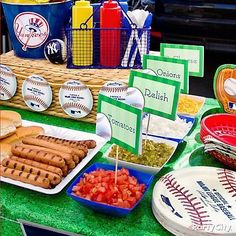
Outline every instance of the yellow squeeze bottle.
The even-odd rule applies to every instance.
[[[83,0],[79,0],[81,1],[76,1],[74,6],[72,8],[72,61],[73,65],[82,66],[87,66],[92,65],[93,61],[93,31],[92,33],[93,23],[93,18],[92,16],[86,24],[88,26],[86,26],[82,23],[85,23],[88,18],[92,15],[93,11],[93,9],[89,1]],[[85,29],[86,27],[91,30],[87,30]]]

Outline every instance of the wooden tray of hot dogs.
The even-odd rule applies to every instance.
[[[49,125],[23,120],[22,125],[25,126],[41,126],[45,131],[45,135],[38,136],[37,138],[25,138],[21,144],[18,144],[12,147],[12,156],[3,160],[1,167],[1,176],[0,180],[4,182],[46,194],[57,194],[64,188],[96,154],[104,145],[108,141],[94,134]],[[83,140],[90,140],[84,146],[88,147],[91,142],[91,147],[87,149],[83,149]],[[63,158],[61,158],[60,152],[64,153]],[[76,148],[79,144],[80,148]]]

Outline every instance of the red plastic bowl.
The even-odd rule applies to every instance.
[[[222,142],[236,147],[236,115],[230,114],[226,114],[222,113],[224,114],[218,114],[210,115],[204,118],[203,119],[201,123],[201,129],[202,133],[200,133],[201,140],[204,142],[205,137],[210,135],[211,136]]]
[[[204,118],[201,122],[200,138],[203,143],[205,144],[205,139],[209,137],[212,137],[226,144],[236,147],[236,115],[232,114],[226,114],[222,113],[224,114],[218,114],[210,115]],[[226,165],[232,168],[236,169],[236,159],[231,158],[220,153],[216,151],[210,151],[209,153],[217,159]]]

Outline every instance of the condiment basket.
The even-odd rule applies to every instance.
[[[85,22],[80,25],[80,28],[73,28],[71,23],[66,30],[67,44],[67,68],[75,69],[84,68],[135,68],[142,68],[142,56],[149,53],[150,41],[150,27],[138,28],[123,9],[118,0],[117,2],[123,11],[122,28],[101,28],[98,22],[94,24],[94,28],[88,28],[88,22],[99,9],[104,1],[102,1],[100,6],[96,8],[91,16]],[[112,53],[112,48],[116,47],[116,53]],[[108,53],[102,55],[103,49]]]

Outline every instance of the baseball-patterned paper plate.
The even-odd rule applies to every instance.
[[[23,82],[22,89],[22,95],[25,102],[28,107],[33,110],[36,111],[40,112],[45,110],[48,109],[51,104],[52,100],[52,92],[51,87],[47,81],[43,77],[36,75],[31,75]]]
[[[63,84],[59,91],[59,101],[62,108],[65,112],[67,114],[72,117],[77,118],[81,118],[87,116],[91,111],[93,107],[93,99],[92,94],[89,88],[81,82],[77,80],[69,80]]]
[[[158,221],[168,230],[176,235],[236,235],[236,172],[226,169],[211,167],[205,167],[191,167],[173,171],[163,176],[156,184],[153,191],[152,206],[153,212]]]
[[[96,122],[96,134],[101,137],[109,141],[110,141],[112,134],[112,128],[109,120],[106,115],[105,115],[102,113],[97,113]]]
[[[4,65],[0,64],[0,100],[8,100],[12,98],[14,96],[17,89],[17,83],[15,74],[14,74],[10,68]]]
[[[103,94],[103,95],[107,96],[116,100],[123,101],[125,101],[125,99],[128,87],[124,82],[116,81],[107,81],[102,87],[99,93]]]
[[[125,98],[125,102],[130,105],[140,109],[143,109],[145,101],[144,97],[141,91],[138,89],[134,87],[129,87],[127,90],[126,96]]]
[[[172,226],[171,223],[158,212],[154,206],[152,206],[152,210],[155,217],[162,226],[167,229],[172,233],[175,235],[183,235],[190,236],[195,235],[185,231],[184,232],[183,234],[183,230],[180,226],[179,228],[177,227],[173,228],[173,224]]]

